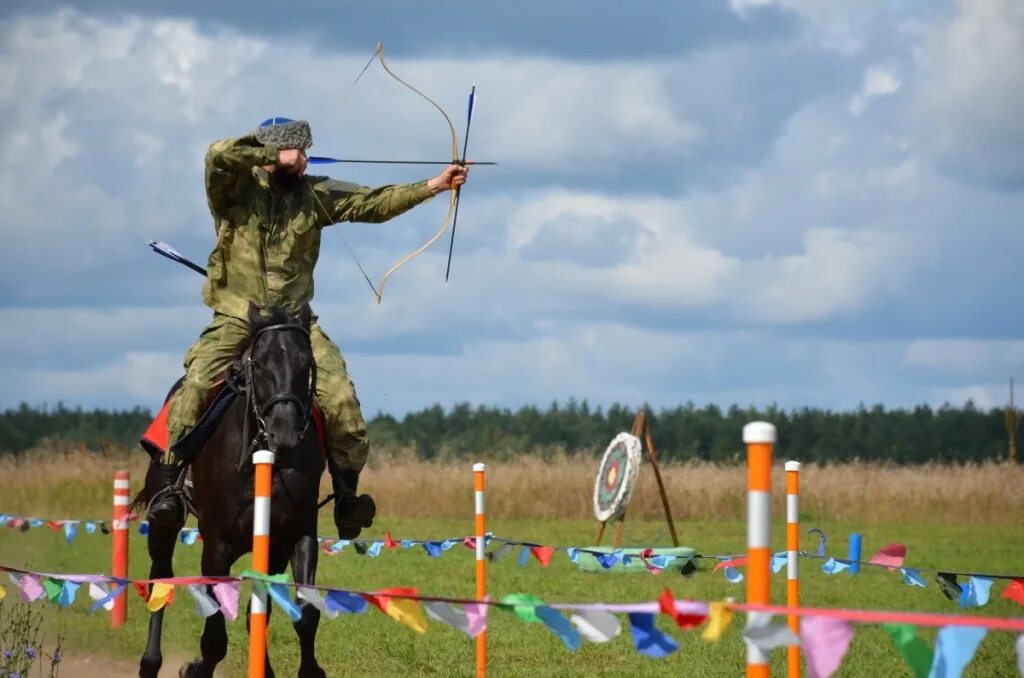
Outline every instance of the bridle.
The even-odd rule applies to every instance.
[[[256,422],[257,432],[250,440],[248,433],[248,416],[246,420],[243,441],[248,440],[248,452],[252,451],[262,444],[269,445],[268,431],[265,419],[271,408],[280,403],[293,403],[299,411],[304,413],[302,417],[303,427],[297,437],[301,441],[308,431],[312,415],[316,390],[316,377],[317,371],[314,359],[310,366],[310,382],[308,403],[292,392],[277,392],[261,403],[256,401],[254,367],[260,364],[252,358],[252,351],[261,335],[274,331],[296,331],[302,333],[311,344],[311,338],[309,330],[299,325],[286,323],[267,325],[259,329],[254,333],[248,347],[240,358],[240,366],[244,380],[242,384],[232,383],[234,389],[245,393],[247,406]],[[249,456],[244,447],[240,465]]]

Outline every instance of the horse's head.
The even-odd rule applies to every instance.
[[[297,447],[309,425],[315,390],[315,368],[310,337],[311,312],[308,306],[304,306],[297,316],[291,316],[279,308],[271,308],[263,311],[250,304],[249,315],[251,335],[250,344],[242,360],[253,413],[270,449],[274,451],[287,451]]]

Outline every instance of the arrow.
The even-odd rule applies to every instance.
[[[450,160],[442,161],[388,160],[354,159],[340,159],[322,156],[310,156],[307,160],[309,164],[327,164],[344,163],[367,164],[394,164],[417,165],[446,165],[457,164],[465,166],[481,165],[482,166],[497,166],[499,162],[469,161],[462,160],[454,162]]]

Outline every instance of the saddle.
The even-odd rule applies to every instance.
[[[214,432],[223,416],[239,394],[232,386],[229,379],[223,379],[211,394],[209,404],[196,425],[180,440],[172,448],[173,453],[190,464],[194,462],[206,443]],[[154,461],[160,461],[165,455],[169,445],[168,416],[171,398],[181,387],[184,378],[180,378],[171,388],[162,408],[143,434],[139,442]],[[322,411],[315,403],[311,413],[322,455],[326,456],[326,437]]]

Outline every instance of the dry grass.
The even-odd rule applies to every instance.
[[[992,463],[962,466],[936,465],[904,467],[857,463],[830,466],[804,465],[801,475],[801,509],[806,519],[849,521],[865,524],[898,523],[991,524],[1020,525],[1024,499],[1024,467]],[[130,469],[136,487],[145,471],[146,456],[135,450],[111,449],[98,453],[76,448],[53,446],[33,451],[19,458],[0,458],[0,511],[51,518],[71,517],[100,518],[110,513],[111,475],[115,468]],[[511,519],[591,519],[591,500],[597,464],[593,459],[557,455],[547,460],[529,456],[517,462],[488,462],[488,514]],[[472,514],[471,462],[424,462],[403,451],[382,451],[372,458],[361,489],[376,495],[382,513],[390,517],[423,518],[465,518]],[[664,466],[662,471],[674,516],[679,520],[739,521],[745,517],[745,467],[698,463]],[[628,512],[632,518],[659,520],[662,510],[652,468],[644,466]],[[784,473],[780,465],[775,468],[776,511],[783,512]]]

